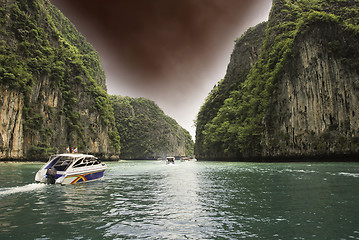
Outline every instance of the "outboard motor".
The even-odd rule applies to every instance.
[[[46,175],[47,177],[47,184],[55,184],[56,178],[56,169],[54,167],[50,167],[52,168],[47,169]]]

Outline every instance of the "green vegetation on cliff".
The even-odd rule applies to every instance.
[[[223,158],[223,144],[214,139],[210,139],[209,132],[209,127],[215,127],[214,125],[210,125],[212,120],[216,117],[219,111],[232,92],[240,88],[254,64],[256,63],[263,43],[266,27],[266,23],[262,23],[257,26],[248,30],[241,38],[237,39],[234,50],[231,56],[231,60],[228,66],[225,78],[216,85],[208,96],[204,104],[201,108],[198,114],[196,124],[196,139],[195,148],[196,156],[200,156],[207,159],[214,158]],[[226,138],[230,129],[227,130],[228,125],[224,125],[216,132]],[[231,152],[227,151],[229,155],[234,156],[237,154],[237,150]],[[224,142],[233,141],[229,138],[224,140]]]
[[[220,107],[214,117],[212,113],[210,118],[206,120],[208,106],[212,105],[215,97],[225,93],[219,91],[221,84],[213,89],[198,115],[196,139],[202,140],[196,146],[196,155],[200,158],[227,158],[253,157],[263,156],[263,152],[267,152],[263,145],[263,133],[272,131],[265,126],[275,127],[275,123],[263,124],[271,119],[271,106],[276,104],[273,99],[275,94],[281,94],[276,91],[278,84],[287,70],[286,66],[293,60],[293,51],[297,39],[312,30],[314,26],[322,26],[327,25],[336,26],[351,36],[352,41],[342,44],[339,38],[330,42],[327,46],[332,55],[352,71],[357,71],[359,58],[357,54],[359,49],[357,41],[359,34],[359,0],[318,0],[314,1],[302,0],[275,0],[271,12],[259,58],[244,79],[237,78],[235,88],[231,90],[224,102],[219,103]],[[239,41],[256,41],[249,30]]]
[[[68,146],[71,148],[78,147],[79,151],[91,153],[104,158],[118,157],[122,146],[122,158],[150,158],[169,155],[193,155],[193,142],[189,133],[178,125],[176,121],[169,117],[153,102],[144,98],[134,99],[127,97],[110,97],[106,90],[105,75],[97,53],[66,17],[47,0],[2,0],[0,4],[0,90],[3,94],[0,98],[0,117],[10,119],[0,119],[9,122],[9,127],[0,129],[0,158],[16,158],[43,159],[54,153],[63,152]]]
[[[116,129],[112,126],[114,122],[113,110],[105,86],[105,76],[97,53],[93,48],[62,13],[46,0],[27,1],[23,0],[0,2],[0,84],[23,93],[24,102],[23,113],[24,122],[23,127],[25,138],[28,144],[25,151],[28,156],[34,157],[38,155],[51,153],[64,150],[66,145],[76,146],[85,151],[90,151],[88,143],[90,139],[85,130],[85,125],[78,110],[90,106],[90,111],[100,116],[102,123],[109,126],[108,134],[113,148],[113,152],[119,151],[119,136]],[[62,109],[58,112],[48,105],[43,109],[42,99],[36,96],[36,86],[50,82],[50,89],[61,92],[61,105]],[[53,139],[61,136],[55,136],[54,124],[47,124],[51,121],[56,121],[56,117],[59,122],[61,117],[65,120],[66,140],[61,146],[55,146]],[[86,99],[87,103],[83,103],[81,99]],[[34,136],[38,136],[35,141]]]
[[[160,157],[173,156],[193,156],[193,142],[188,131],[179,126],[175,120],[165,114],[153,101],[143,98],[135,98],[115,96],[111,96],[116,122],[116,126],[121,136],[121,143],[122,149],[120,157],[124,159],[152,159]]]

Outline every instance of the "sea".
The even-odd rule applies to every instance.
[[[187,239],[359,239],[359,163],[344,162],[296,163],[254,163],[197,161],[183,162],[178,161],[173,165],[166,165],[164,161],[119,161],[107,163],[108,167],[103,180],[75,185],[48,185],[34,182],[34,176],[43,163],[0,163],[0,239],[36,239],[41,240],[52,239]]]

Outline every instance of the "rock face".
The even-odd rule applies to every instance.
[[[331,153],[356,153],[359,146],[359,117],[358,113],[359,95],[359,76],[357,68],[353,68],[350,63],[354,63],[355,59],[348,63],[348,59],[344,60],[343,52],[338,52],[334,44],[352,42],[355,36],[345,31],[342,27],[328,23],[318,25],[314,24],[309,31],[297,38],[294,43],[293,54],[286,65],[286,70],[278,84],[278,89],[273,93],[272,103],[265,119],[264,150],[264,156],[299,155],[319,155]],[[353,43],[358,46],[351,53],[354,59],[359,56],[359,44]]]
[[[237,39],[233,52],[232,51],[230,62],[224,79],[217,84],[207,98],[205,103],[200,110],[197,117],[195,152],[196,157],[199,157],[205,159],[212,159],[223,158],[223,150],[221,145],[209,143],[204,133],[205,129],[216,116],[218,112],[224,104],[225,100],[229,98],[232,91],[237,90],[245,80],[249,72],[259,58],[265,35],[266,23],[262,23],[254,27],[249,29],[241,38]]]
[[[22,94],[17,91],[14,91],[8,88],[1,87],[0,90],[1,91],[0,102],[1,129],[0,136],[0,158],[6,157],[11,158],[19,158],[23,156],[23,123],[22,119],[23,99]]]
[[[165,115],[163,111],[152,101],[144,98],[135,98],[115,96],[111,96],[112,101],[115,114],[117,129],[121,136],[121,144],[122,150],[120,155],[121,159],[151,159],[164,158],[168,156],[193,156],[193,142],[189,132],[184,129],[173,119]]]
[[[221,89],[222,82],[212,92],[207,99],[198,116],[196,138],[201,141],[196,142],[195,155],[200,159],[230,159],[235,160],[267,158],[310,157],[343,154],[357,154],[359,147],[359,117],[358,113],[359,97],[359,44],[357,40],[359,36],[359,7],[356,1],[308,1],[274,0],[271,12],[265,31],[257,31],[263,33],[260,55],[256,58],[258,47],[250,50],[251,54],[246,54],[240,49],[246,47],[246,41],[256,45],[257,40],[247,32],[237,43],[231,58],[226,77],[235,76],[229,91]],[[226,97],[217,105],[215,113],[208,110],[216,101],[217,96]],[[248,70],[241,62],[248,62],[252,69]],[[244,77],[231,73],[236,68]],[[237,55],[237,61],[233,54]]]
[[[70,22],[53,6],[46,0],[22,1],[1,0],[0,5],[0,20],[1,24],[0,43],[0,116],[1,120],[0,133],[0,159],[40,159],[47,158],[49,154],[65,152],[68,145],[71,149],[77,147],[79,152],[91,153],[104,158],[119,155],[119,136],[114,125],[114,117],[110,101],[105,89],[105,78],[98,55],[91,45],[87,43]]]

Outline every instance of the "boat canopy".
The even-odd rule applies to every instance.
[[[66,171],[72,164],[74,168],[89,166],[100,164],[101,164],[101,161],[97,158],[91,155],[77,154],[59,154],[61,155],[57,155],[51,156],[45,168],[46,169],[52,168],[53,167],[58,171]]]

